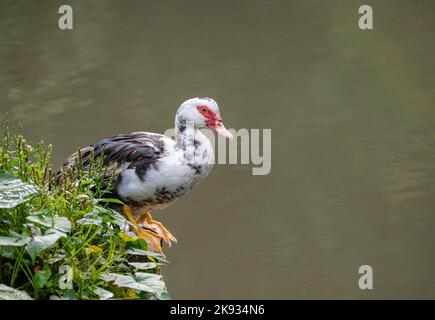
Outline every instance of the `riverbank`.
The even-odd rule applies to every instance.
[[[80,169],[61,175],[60,183],[50,162],[52,147],[41,142],[30,147],[21,133],[11,135],[6,125],[0,145],[0,299],[170,299],[159,267],[166,262],[163,255],[148,251],[146,241],[122,232],[129,223],[122,215],[108,207],[108,203],[120,201],[103,197],[111,190],[103,188],[102,180],[104,167],[100,161],[95,159],[88,173]]]

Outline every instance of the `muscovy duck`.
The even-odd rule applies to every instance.
[[[153,250],[162,252],[161,244],[162,240],[169,245],[177,239],[159,222],[152,219],[151,212],[155,209],[162,209],[170,205],[183,196],[208,175],[212,168],[214,161],[214,152],[211,142],[199,129],[204,128],[210,128],[226,138],[232,138],[231,134],[224,126],[217,103],[212,98],[193,98],[183,102],[176,113],[175,122],[175,140],[161,134],[145,132],[135,132],[128,134],[123,134],[103,139],[96,143],[81,149],[70,156],[64,165],[64,169],[75,169],[80,158],[85,169],[89,166],[91,160],[101,157],[113,187],[113,192],[111,196],[120,199],[125,205],[122,209],[127,218],[135,226],[133,231],[140,237],[146,240]],[[141,223],[143,228],[138,227]]]

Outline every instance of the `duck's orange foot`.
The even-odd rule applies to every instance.
[[[157,252],[163,254],[161,243],[162,238],[156,232],[149,230],[141,228],[134,232],[139,236],[137,237],[139,237],[143,239],[147,242],[148,250],[151,251]]]
[[[132,228],[134,232],[139,238],[144,239],[147,243],[149,251],[154,251],[163,254],[162,248],[161,244],[162,238],[158,233],[153,230],[155,229],[145,227],[145,229],[141,228],[138,224],[137,220],[134,219],[131,208],[127,206],[123,206],[123,212],[129,221],[133,224]]]
[[[152,219],[152,217],[150,213],[145,213],[145,214],[139,217],[135,222],[142,223],[144,228],[154,230],[159,237],[166,243],[167,243],[169,247],[171,246],[172,242],[177,242],[177,240],[167,228],[163,226],[164,225],[160,222]]]

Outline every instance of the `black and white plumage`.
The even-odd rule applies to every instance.
[[[131,208],[134,217],[151,211],[164,208],[183,196],[199,183],[212,170],[214,159],[214,152],[210,141],[199,129],[207,127],[226,137],[231,138],[231,133],[224,127],[217,103],[211,98],[194,98],[184,102],[179,108],[176,114],[175,125],[175,140],[161,134],[145,132],[134,132],[130,134],[123,134],[103,139],[95,144],[86,147],[70,156],[64,166],[68,168],[76,165],[79,153],[85,167],[89,165],[92,152],[95,158],[101,157],[113,184],[114,196],[118,198]]]

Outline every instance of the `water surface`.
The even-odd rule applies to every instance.
[[[54,145],[54,160],[57,166],[74,150],[106,136],[135,131],[163,132],[172,126],[176,109],[182,101],[195,96],[210,96],[219,102],[227,128],[272,128],[272,172],[266,176],[252,176],[250,165],[218,165],[205,181],[186,197],[168,209],[154,213],[177,237],[180,242],[166,252],[171,264],[164,269],[169,290],[175,298],[434,298],[435,186],[435,60],[435,1],[371,1],[375,11],[375,30],[362,32],[357,27],[359,1],[185,1],[181,2],[139,1],[74,1],[74,31],[60,31],[57,27],[59,1],[30,2],[1,0],[0,7],[0,117],[8,113],[12,123],[22,123],[29,139],[41,138]],[[358,289],[358,266],[368,264],[374,268],[374,290],[369,292]]]

